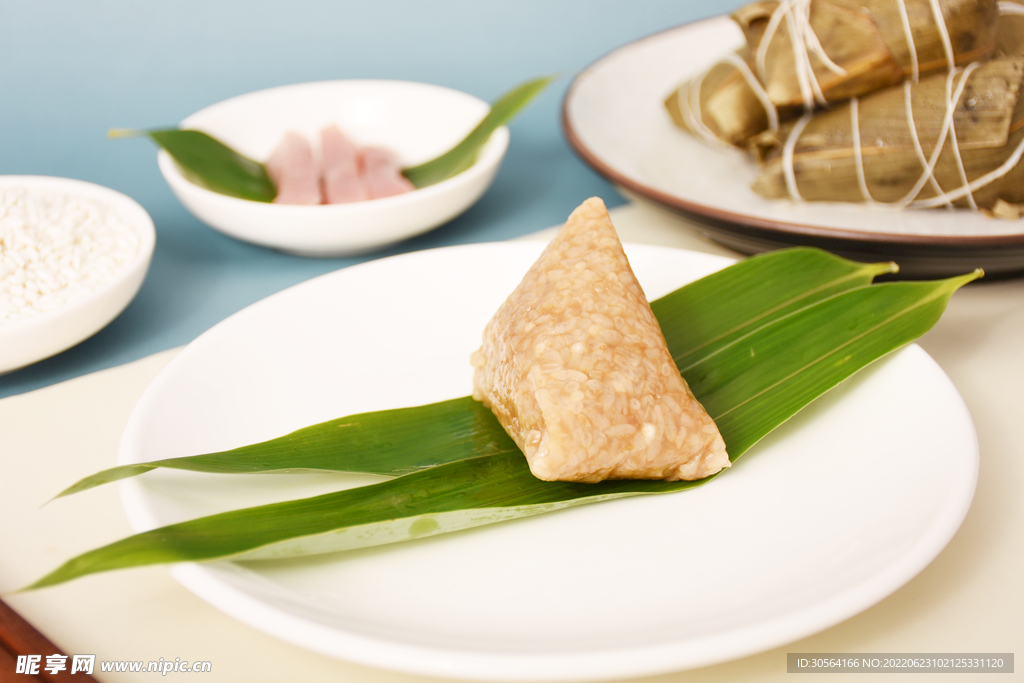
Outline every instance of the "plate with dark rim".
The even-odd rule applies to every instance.
[[[997,220],[972,211],[939,209],[900,211],[882,206],[763,199],[749,188],[757,173],[756,165],[742,150],[712,146],[689,135],[675,126],[661,103],[680,83],[709,66],[720,55],[742,44],[740,29],[725,15],[673,28],[627,44],[591,64],[573,82],[563,103],[563,125],[568,141],[583,160],[630,195],[646,200],[698,221],[702,231],[715,242],[748,254],[797,245],[816,246],[860,261],[895,260],[901,266],[900,276],[911,278],[950,276],[983,267],[989,277],[1024,276],[1024,220]]]

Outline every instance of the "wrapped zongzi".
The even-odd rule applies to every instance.
[[[747,44],[671,94],[665,103],[676,124],[700,136],[740,146],[758,132],[776,129],[776,122],[794,118],[807,111],[898,84],[905,79],[915,81],[922,75],[986,58],[994,51],[999,11],[996,0],[762,0],[741,8],[732,16],[743,32]]]
[[[1024,57],[995,59],[927,77],[915,85],[908,82],[811,116],[807,115],[775,135],[763,134],[757,142],[765,163],[752,188],[764,197],[827,201],[874,202],[916,208],[943,206],[990,208],[999,203],[1024,204],[1024,164],[1018,163],[1024,150],[1024,99],[1021,86],[1024,75]]]

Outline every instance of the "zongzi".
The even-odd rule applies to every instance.
[[[660,327],[633,273],[602,201],[593,197],[578,207],[485,328],[482,347],[473,354],[474,397],[488,406],[525,454],[534,475],[545,480],[595,482],[607,479],[701,479],[729,465],[725,444],[713,420],[694,397],[672,359]]]
[[[676,124],[698,136],[742,146],[753,134],[776,128],[775,122],[797,117],[804,112],[898,84],[906,78],[914,82],[922,75],[989,57],[995,48],[999,9],[995,0],[763,0],[741,8],[732,17],[743,33],[747,44],[668,96],[665,103]]]

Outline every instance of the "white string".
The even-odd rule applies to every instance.
[[[810,22],[810,0],[803,0],[802,5],[802,10],[800,18],[800,28],[803,41],[822,62],[827,69],[840,76],[846,76],[848,72],[842,67],[835,63],[826,53]]]
[[[951,41],[939,1],[940,0],[930,0],[932,10],[936,26],[939,31],[940,38],[942,42],[944,50],[946,54],[948,67],[953,70],[955,63],[955,57],[952,46]]]
[[[782,0],[779,6],[783,10],[790,36],[791,49],[794,56],[794,64],[804,108],[807,112],[813,109],[816,100],[820,94],[820,87],[813,72],[809,67],[809,57],[806,44],[802,41],[796,21],[788,0]]]
[[[979,64],[973,63],[963,70],[953,69],[948,73],[946,83],[946,108],[940,133],[935,147],[922,174],[914,186],[896,205],[901,206],[907,206],[915,199],[925,183],[931,181],[934,187],[939,187],[934,176],[934,169],[952,124],[953,114],[956,104],[959,100],[966,85],[967,79],[970,74]],[[951,93],[952,87],[952,82],[956,75],[963,74],[957,86],[955,93]],[[951,202],[943,201],[938,204],[946,203],[951,206]],[[944,191],[939,197],[945,196]]]
[[[779,124],[778,113],[771,101],[765,89],[744,60],[734,53],[729,53],[721,59],[731,64],[738,69],[745,79],[757,98],[765,109],[768,118],[769,130],[776,131]]]
[[[969,182],[966,173],[956,134],[954,115],[957,102],[959,101],[959,95],[958,97],[947,101],[947,109],[950,126],[950,140],[962,186],[968,186]],[[976,211],[978,207],[972,195],[969,191],[966,196],[970,208]],[[968,68],[961,79],[961,83],[965,82],[971,70]]]
[[[949,69],[946,85],[946,108],[938,140],[930,156],[926,158],[918,136],[913,114],[910,82],[905,82],[905,108],[916,155],[924,170],[911,190],[901,200],[887,204],[898,207],[931,208],[943,205],[953,209],[953,201],[966,197],[971,208],[978,210],[972,193],[1010,172],[1024,155],[1024,140],[1019,144],[1010,158],[999,167],[969,183],[956,134],[954,119],[955,110],[971,73],[979,64],[973,63],[963,70],[955,68],[955,56],[939,0],[929,0]],[[722,60],[732,64],[742,75],[767,113],[770,130],[778,130],[778,113],[761,82],[767,81],[766,68],[767,50],[782,21],[786,21],[794,56],[797,80],[806,113],[797,121],[784,144],[782,156],[783,173],[789,195],[795,201],[803,201],[797,186],[794,164],[794,151],[799,137],[810,120],[815,103],[827,104],[811,62],[812,53],[833,73],[844,76],[848,73],[828,57],[810,23],[810,0],[782,0],[770,17],[755,54],[755,66],[760,76],[760,81],[740,57],[731,53]],[[721,142],[694,112],[700,112],[700,88],[709,69],[691,84],[686,102],[679,93],[680,110],[690,126],[708,140]],[[855,96],[850,102],[855,164],[859,188],[866,203],[876,204],[867,187],[859,127],[859,101]],[[958,189],[943,191],[935,176],[935,167],[950,133],[952,149],[962,184]],[[915,44],[904,0],[897,0],[911,61],[911,81],[917,84],[920,74]],[[998,2],[1000,14],[1024,16],[1024,5],[1007,0]],[[937,196],[924,200],[914,200],[927,182],[935,191]],[[954,92],[953,81],[957,74],[962,74]]]
[[[951,80],[958,71],[952,70],[948,73],[946,83],[947,93],[946,114],[935,146],[925,165],[923,172],[910,191],[900,200],[896,204],[900,206],[907,206],[914,200],[926,182],[931,182],[940,196],[944,193],[934,177],[934,168],[945,142],[948,131],[946,124],[948,117],[948,105],[949,91]]]
[[[780,10],[788,9],[788,0],[782,0],[776,10],[770,15],[768,23],[758,45],[755,55],[755,64],[759,75],[762,81],[767,82],[766,65],[766,56],[768,47],[784,15]]]
[[[905,3],[905,0],[898,0],[898,5],[905,35],[908,45],[911,62],[912,72],[912,81],[917,84],[919,77],[919,66],[916,51],[916,47],[913,36]]]
[[[712,69],[708,69],[691,82],[687,88],[680,88],[677,92],[677,104],[687,126],[707,141],[722,146],[724,142],[702,120],[700,97],[700,91],[704,80]],[[718,63],[727,62],[737,69],[765,110],[768,121],[768,128],[773,132],[778,130],[779,122],[778,113],[764,88],[744,60],[735,53],[726,53]]]
[[[957,144],[954,117],[955,109],[965,89],[967,81],[973,71],[979,64],[973,63],[964,69],[955,69],[949,72],[946,81],[946,108],[938,140],[929,158],[926,158],[918,137],[913,116],[911,91],[909,83],[904,84],[907,115],[916,154],[924,167],[924,171],[911,191],[900,201],[881,204],[898,208],[933,208],[944,205],[953,209],[953,201],[966,197],[972,209],[978,209],[972,193],[1008,174],[1024,156],[1024,139],[1020,142],[1009,159],[996,169],[968,183],[961,153]],[[787,139],[782,151],[782,169],[788,193],[794,201],[804,201],[798,190],[795,171],[794,152],[797,140],[812,117],[808,112],[798,120]],[[960,187],[949,191],[943,191],[934,175],[934,169],[947,139],[952,133],[952,145],[962,183]],[[850,104],[854,155],[858,185],[866,203],[880,204],[872,198],[866,184],[859,127],[859,98],[852,98]],[[935,197],[922,200],[914,200],[926,182],[930,183],[937,193]],[[953,81],[960,76],[954,89]]]
[[[850,101],[851,123],[853,142],[855,166],[859,188],[866,203],[871,204],[875,203],[867,187],[863,163],[863,158],[859,127],[859,101],[857,97],[853,97]]]
[[[972,193],[1010,172],[1024,154],[1024,139],[1008,160],[998,168],[969,183],[956,134],[954,118],[955,111],[972,71],[980,65],[974,62],[962,70],[955,68],[955,56],[939,0],[929,1],[949,67],[946,83],[946,108],[937,144],[927,160],[919,140],[913,115],[910,82],[905,82],[905,106],[916,154],[924,169],[911,191],[900,200],[891,204],[899,207],[930,208],[944,205],[953,209],[953,201],[966,197],[970,208],[978,210]],[[847,73],[828,58],[810,24],[809,15],[810,0],[781,0],[779,6],[773,13],[757,50],[756,67],[764,79],[767,47],[784,17],[790,33],[800,88],[805,110],[810,112],[815,102],[826,104],[810,60],[810,53],[814,53],[834,73]],[[783,148],[782,163],[787,190],[793,200],[802,201],[797,186],[794,164],[794,152],[797,140],[812,116],[807,112],[794,126]],[[876,204],[867,187],[859,127],[859,101],[855,96],[850,102],[853,150],[859,189],[866,203]],[[962,185],[950,191],[943,191],[935,176],[935,168],[948,136]],[[912,80],[915,84],[920,77],[916,50],[904,0],[897,0],[911,59]],[[1004,0],[999,3],[1000,14],[1024,15],[1024,5]],[[927,182],[937,192],[935,197],[924,200],[914,200]],[[954,90],[953,81],[958,74],[962,75]]]
[[[1001,0],[998,4],[999,11],[1001,15],[1024,15],[1024,5],[1008,0]]]
[[[773,12],[759,42],[755,57],[755,64],[762,80],[767,81],[766,67],[767,51],[783,19],[786,21],[793,53],[796,76],[804,109],[808,111],[814,108],[815,102],[821,105],[828,104],[815,74],[810,57],[812,53],[832,72],[841,76],[846,76],[847,72],[829,57],[822,46],[810,23],[810,0],[780,0],[779,4]]]
[[[684,119],[689,129],[696,132],[707,141],[719,145],[724,145],[723,141],[703,123],[702,118],[700,100],[700,90],[704,79],[711,70],[700,73],[698,78],[691,82],[686,90],[680,88],[677,93],[677,104]]]
[[[783,148],[782,160],[784,177],[789,195],[794,201],[804,201],[799,193],[796,182],[793,157],[797,140],[805,127],[812,118],[812,114],[809,112],[803,115],[797,122],[790,133]]]
[[[762,83],[767,82],[766,63],[768,49],[782,21],[786,21],[795,62],[796,76],[805,112],[813,110],[816,103],[823,106],[828,104],[814,71],[811,54],[817,57],[827,69],[840,76],[847,76],[847,71],[832,60],[825,51],[810,22],[811,0],[779,0],[779,4],[772,13],[755,52],[754,67],[759,75],[755,76],[745,61],[732,52],[721,60],[736,67],[764,108],[768,118],[769,130],[778,130],[778,112]],[[703,122],[699,94],[704,78],[710,73],[710,68],[692,82],[685,100],[681,88],[676,98],[681,113],[688,126],[709,142],[721,144],[722,140]],[[919,65],[905,0],[897,0],[911,59],[912,80],[916,83],[919,77]],[[929,0],[950,68],[954,63],[951,41],[938,0]],[[1008,12],[1024,14],[1024,6],[1005,0],[1000,1],[1001,12],[1004,5],[1012,6]]]
[[[929,161],[925,156],[917,134],[916,125],[913,114],[912,103],[912,91],[910,81],[904,81],[905,106],[909,128],[916,153],[919,161],[924,168],[928,168]],[[930,184],[937,194],[940,195],[944,192],[932,173],[927,176]],[[949,208],[953,207],[950,203]]]
[[[1018,163],[1024,155],[1024,139],[1022,139],[1009,159],[997,168],[962,187],[947,193],[942,197],[936,197],[911,203],[911,208],[933,208],[951,200],[956,200],[993,182],[1009,173]]]

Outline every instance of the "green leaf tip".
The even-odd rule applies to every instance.
[[[558,75],[549,75],[521,83],[498,98],[492,105],[488,113],[466,137],[451,149],[443,154],[429,161],[403,170],[403,175],[418,189],[432,185],[455,176],[472,166],[475,162],[479,151],[490,138],[494,131],[509,121],[547,87],[552,82],[557,79]]]
[[[106,469],[82,479],[68,487],[56,495],[51,501],[80,492],[108,483],[135,476],[155,469],[159,465],[153,464],[133,464]]]
[[[174,128],[144,130],[112,129],[107,133],[109,138],[148,137],[172,157],[184,176],[191,182],[208,190],[239,199],[269,203],[277,196],[277,190],[263,164],[240,153],[204,132],[197,130]]]
[[[369,547],[627,496],[669,493],[699,486],[714,477],[692,482],[621,480],[587,484],[542,481],[531,475],[527,463],[490,412],[469,397],[424,406],[357,415],[307,427],[276,439],[219,453],[112,468],[68,488],[65,494],[160,466],[211,472],[275,471],[309,469],[389,473],[395,476],[387,481],[328,494],[203,517],[132,536],[73,558],[23,590],[33,590],[101,571],[156,563],[221,559],[267,559]],[[734,461],[793,415],[859,370],[926,333],[938,321],[954,291],[983,275],[981,269],[944,280],[873,283],[874,275],[896,272],[892,264],[859,264],[816,249],[799,248],[777,251],[747,259],[680,288],[651,303],[674,358],[690,362],[682,372],[695,396],[715,419]]]
[[[430,404],[351,415],[308,426],[270,440],[219,452],[172,458],[110,468],[81,479],[58,494],[55,499],[162,467],[196,472],[230,474],[298,472],[341,472],[396,476],[464,458],[519,451],[515,444],[499,425],[490,410],[468,396]]]
[[[108,138],[115,139],[139,137],[143,137],[147,134],[144,130],[121,128],[112,128],[108,130]]]
[[[957,289],[969,283],[983,278],[985,274],[983,268],[976,268],[976,269],[961,276],[957,276],[949,279],[955,285],[954,289]]]

